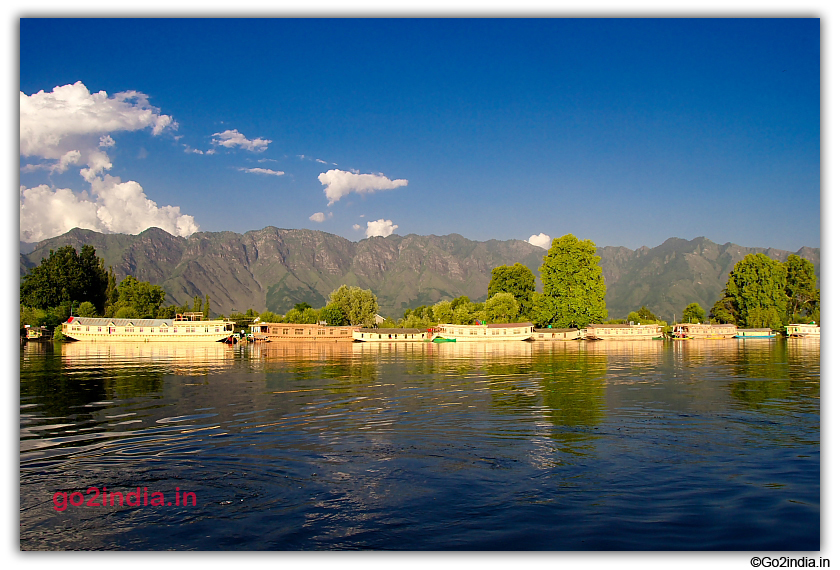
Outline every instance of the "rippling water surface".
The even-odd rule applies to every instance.
[[[605,342],[463,344],[459,343],[195,345],[59,343],[27,344],[20,352],[20,541],[22,549],[233,549],[252,550],[283,549],[818,550],[820,546],[820,345],[812,341],[692,341],[683,343]],[[126,496],[140,487],[148,504],[103,506],[101,491]],[[196,503],[177,504],[185,492],[194,494]],[[171,505],[151,506],[153,492]],[[70,504],[69,500],[92,499],[96,506]]]

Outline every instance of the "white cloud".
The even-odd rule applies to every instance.
[[[71,163],[66,160],[69,155],[78,157],[72,164],[87,164],[86,175],[92,176],[110,167],[110,161],[100,148],[112,147],[115,143],[110,133],[121,131],[135,131],[151,128],[154,135],[160,134],[167,128],[176,129],[177,125],[170,116],[160,114],[159,110],[149,105],[147,96],[133,90],[109,96],[105,91],[91,94],[84,84],[78,82],[74,84],[55,87],[51,93],[40,91],[30,96],[20,92],[19,102],[20,122],[20,155],[26,157],[37,157],[56,162],[56,169],[65,168]]]
[[[408,181],[403,179],[391,180],[381,174],[362,174],[334,169],[318,175],[318,179],[325,187],[324,192],[329,201],[329,206],[352,192],[362,194],[393,189],[407,185]]]
[[[354,224],[352,227],[353,230],[357,230],[357,231],[361,229],[361,226],[358,224]]]
[[[159,227],[173,235],[188,236],[200,229],[192,216],[181,214],[178,206],[160,206],[148,199],[140,185],[134,181],[121,182],[119,178],[106,175],[104,179],[94,178],[91,187],[91,193],[84,192],[76,193],[69,189],[53,189],[44,184],[33,188],[20,187],[20,237],[21,241],[34,242],[60,235],[76,227],[107,233],[137,234],[150,227]]]
[[[391,220],[378,219],[380,220],[367,222],[366,237],[372,237],[379,236],[386,237],[391,235],[400,226],[393,224]]]
[[[527,241],[531,244],[542,248],[548,250],[551,245],[551,237],[543,233],[531,235]]]
[[[332,218],[332,212],[325,214],[322,212],[317,212],[312,215],[308,218],[311,220],[319,223],[323,222],[327,219]]]
[[[238,168],[239,171],[250,173],[280,176],[284,175],[286,173],[283,171],[277,171],[269,169],[259,168]]]
[[[155,225],[174,235],[187,236],[199,229],[193,217],[181,213],[177,206],[160,206],[148,199],[139,183],[132,181],[125,182],[104,173],[112,168],[112,162],[105,150],[116,145],[111,132],[151,129],[153,135],[160,135],[164,130],[177,128],[177,123],[149,104],[147,95],[134,91],[128,91],[109,96],[106,92],[90,93],[83,83],[78,82],[72,85],[58,86],[50,94],[42,91],[30,96],[20,93],[20,154],[24,157],[36,157],[49,162],[20,168],[24,173],[44,167],[54,172],[64,172],[72,165],[83,165],[79,172],[90,185],[89,191],[76,192],[66,188],[56,189],[43,185],[32,188],[20,187],[20,238],[25,241],[36,241],[59,235],[75,227],[79,227],[107,233],[121,233],[136,234]],[[146,154],[141,148],[140,158]]]
[[[248,139],[237,130],[227,130],[221,133],[215,133],[213,143],[228,148],[240,147],[253,152],[262,152],[266,150],[271,140],[263,139],[259,138],[251,140]]]

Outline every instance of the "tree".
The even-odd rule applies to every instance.
[[[369,290],[362,290],[360,287],[343,285],[330,294],[330,303],[338,306],[343,313],[347,322],[352,325],[360,325],[366,327],[372,327],[375,323],[375,317],[379,309],[376,296]]]
[[[537,320],[556,327],[585,327],[591,323],[598,323],[607,318],[605,298],[606,289],[601,269],[598,264],[600,257],[595,255],[596,245],[590,240],[579,241],[572,233],[560,238],[555,238],[539,269],[544,287],[543,297],[539,299],[540,305]]]
[[[488,300],[498,293],[503,292],[511,293],[519,306],[519,314],[513,317],[523,316],[529,314],[531,310],[531,296],[535,289],[535,276],[529,268],[520,263],[516,263],[512,266],[502,265],[493,269],[491,279],[488,285]]]
[[[302,312],[306,309],[308,308],[312,308],[312,306],[305,302],[302,302],[295,304],[293,308],[297,310]]]
[[[716,302],[710,310],[709,315],[708,315],[711,322],[715,322],[721,324],[736,324],[736,310],[734,304],[734,297],[726,296],[724,291],[723,297]]]
[[[274,313],[270,311],[265,311],[259,315],[260,322],[278,323],[283,321],[283,317]]]
[[[508,292],[499,292],[486,301],[484,305],[488,320],[494,323],[507,323],[514,322],[516,318],[520,313],[520,306],[517,300],[513,294]]]
[[[705,310],[697,303],[691,303],[683,310],[682,321],[684,323],[700,323],[704,322],[705,316]]]
[[[810,317],[816,312],[819,313],[819,291],[816,287],[816,277],[813,263],[792,253],[784,264],[787,272],[786,277],[785,292],[788,298],[786,314],[786,322],[792,322],[814,320]]]
[[[321,320],[326,321],[327,325],[336,326],[347,325],[345,314],[339,306],[331,303],[322,308],[320,312],[320,316]]]
[[[115,318],[155,318],[164,302],[166,294],[160,286],[152,285],[148,282],[138,280],[129,274],[120,283],[118,287],[118,302],[113,306]],[[133,309],[132,313],[123,309]],[[128,314],[132,316],[119,316]]]
[[[205,320],[209,320],[210,308],[210,304],[209,295],[205,294],[205,299],[202,318]]]
[[[781,329],[787,310],[787,298],[785,291],[787,276],[787,268],[780,262],[760,254],[749,254],[736,264],[728,279],[723,298],[730,297],[736,317],[736,324],[741,327]]]
[[[76,312],[77,316],[82,317],[98,317],[95,306],[90,301],[85,301],[80,304]]]
[[[659,320],[657,318],[647,307],[643,306],[637,311],[636,311],[639,317],[639,322],[645,321],[656,322]]]
[[[73,246],[60,247],[57,251],[50,250],[49,256],[23,278],[20,288],[20,303],[27,306],[43,309],[87,301],[92,303],[98,311],[104,311],[105,295],[108,281],[103,262],[96,255],[95,249],[88,245],[83,246],[78,254]]]
[[[444,300],[442,300],[432,307],[432,311],[435,322],[439,324],[452,323],[454,317],[454,313],[452,309],[451,302]]]

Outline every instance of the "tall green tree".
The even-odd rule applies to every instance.
[[[682,323],[700,323],[704,322],[705,316],[705,310],[697,303],[690,303],[684,310],[682,316]]]
[[[485,311],[490,322],[497,323],[506,323],[515,322],[515,320],[520,313],[520,306],[515,296],[509,292],[500,291],[485,302]]]
[[[534,298],[539,304],[536,319],[544,324],[562,328],[571,327],[583,328],[592,323],[599,323],[608,317],[605,299],[606,289],[601,269],[598,264],[600,257],[595,254],[597,246],[590,240],[578,240],[572,233],[560,238],[555,238],[540,268],[541,276],[544,288],[542,297]]]
[[[118,287],[118,300],[114,307],[114,317],[119,318],[156,318],[163,303],[166,295],[163,289],[157,285],[152,285],[148,282],[138,280],[129,274],[120,283]]]
[[[726,295],[725,289],[722,294],[722,298],[717,301],[710,310],[709,315],[708,315],[711,322],[722,324],[736,324],[737,318],[734,297]]]
[[[787,278],[787,269],[781,262],[774,260],[763,254],[749,254],[736,264],[727,281],[724,297],[731,297],[738,326],[750,328],[769,328],[780,329],[786,316],[788,300],[785,290]]]
[[[503,292],[512,294],[519,307],[519,313],[512,318],[528,315],[531,310],[531,297],[535,290],[535,276],[529,268],[520,263],[516,263],[512,266],[502,265],[492,269],[491,279],[488,285],[488,300],[492,298],[498,293]]]
[[[441,300],[432,307],[434,321],[439,324],[452,323],[454,316],[454,311],[452,310],[451,301]]]
[[[785,292],[788,298],[786,315],[788,322],[792,322],[812,320],[812,315],[819,312],[819,291],[816,286],[817,281],[813,263],[792,253],[784,264],[787,272],[786,279]]]
[[[379,309],[376,296],[369,290],[363,290],[359,287],[343,285],[330,294],[330,303],[338,306],[344,314],[348,323],[352,325],[361,325],[365,327],[372,327],[375,323],[375,317]]]
[[[104,310],[108,279],[102,262],[96,255],[96,251],[92,246],[84,245],[78,254],[74,247],[67,245],[55,251],[50,250],[49,257],[42,260],[40,265],[34,268],[23,278],[20,288],[20,303],[27,306],[43,309],[54,307],[64,304],[68,306],[87,301],[92,303],[100,313]]]

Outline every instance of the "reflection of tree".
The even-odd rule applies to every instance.
[[[760,341],[742,341],[739,345],[734,361],[733,376],[738,379],[729,384],[731,394],[738,401],[752,408],[765,407],[770,404],[779,409],[798,408],[803,398],[819,400],[819,352],[800,354],[795,351],[788,353],[790,344],[783,341],[764,342]]]
[[[21,354],[21,377],[20,382],[21,402],[37,404],[39,414],[48,417],[73,417],[77,422],[92,418],[99,407],[90,407],[92,403],[115,399],[122,399],[158,393],[163,390],[163,372],[144,367],[140,371],[135,366],[124,363],[122,367],[112,361],[93,359],[84,361],[69,359],[64,351],[69,345],[54,345],[50,343],[27,344]]]
[[[579,343],[563,343],[558,347],[563,349],[535,353],[533,359],[533,369],[542,375],[541,383],[543,402],[549,409],[547,419],[557,426],[579,427],[584,426],[590,427],[600,424],[604,419],[605,379],[607,371],[607,356],[586,351]]]

